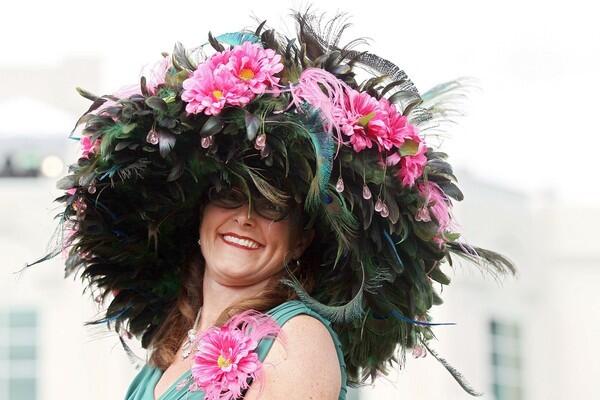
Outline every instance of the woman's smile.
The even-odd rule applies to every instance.
[[[251,239],[245,237],[241,237],[229,232],[224,234],[219,235],[222,240],[227,244],[236,247],[247,250],[257,250],[265,246]]]

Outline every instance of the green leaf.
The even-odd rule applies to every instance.
[[[153,96],[145,99],[145,104],[154,110],[162,112],[166,112],[168,108],[166,102],[161,98],[157,96]]]
[[[441,284],[445,285],[449,285],[450,283],[450,278],[441,271],[438,264],[429,274],[429,277],[435,281]]]
[[[176,136],[169,132],[161,130],[158,130],[159,140],[159,150],[160,154],[164,159],[168,155],[173,148],[175,144],[176,140]]]
[[[259,118],[255,115],[245,110],[245,121],[247,137],[249,141],[253,141],[256,136],[260,125],[260,122]]]
[[[401,156],[411,156],[416,154],[418,150],[418,144],[417,142],[407,138],[399,149],[399,152]]]
[[[76,87],[76,90],[81,96],[86,98],[92,101],[95,101],[99,99],[99,97],[79,87]]]
[[[370,113],[366,115],[365,115],[358,119],[358,124],[364,127],[365,127],[368,125],[369,121],[373,119],[377,113],[374,111]]]
[[[444,232],[443,235],[443,237],[449,241],[453,242],[455,241],[461,236],[460,233],[454,232]]]
[[[219,43],[213,36],[211,32],[209,31],[208,35],[208,39],[210,44],[217,52],[221,52],[225,50],[224,46]]]
[[[76,183],[77,179],[75,175],[67,175],[59,180],[56,184],[56,188],[60,190],[67,190],[72,188],[76,186]]]
[[[165,79],[165,84],[170,87],[174,87],[176,88],[182,86],[183,81],[184,81],[188,78],[190,74],[188,70],[182,70],[180,71],[171,73],[171,72],[167,73]]]
[[[173,52],[172,57],[172,61],[174,66],[179,70],[185,70],[192,71],[196,69],[196,67],[192,61],[190,60],[184,47],[180,42],[176,42]]]
[[[437,228],[436,224],[430,221],[431,222],[415,222],[413,229],[415,234],[421,239],[426,242],[430,242],[437,233]]]
[[[143,96],[148,96],[150,95],[148,90],[146,82],[146,78],[143,76],[141,76],[140,81],[140,90]]]
[[[203,137],[207,137],[215,134],[222,130],[224,126],[224,122],[217,116],[210,116],[199,131],[199,135]]]
[[[126,124],[122,125],[122,130],[121,130],[123,134],[128,134],[138,125],[135,123],[128,123],[130,124]]]
[[[184,169],[184,163],[180,161],[178,161],[172,168],[167,178],[167,181],[170,182],[177,180],[183,173]]]

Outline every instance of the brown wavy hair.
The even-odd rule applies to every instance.
[[[198,311],[202,304],[202,285],[205,261],[197,245],[184,264],[182,274],[182,286],[177,299],[155,334],[149,347],[151,364],[163,370],[172,364],[178,351],[186,337],[188,331],[192,328]],[[288,286],[284,284],[279,279],[289,272],[285,269],[271,277],[266,287],[254,297],[236,303],[223,310],[214,325],[219,326],[226,322],[231,316],[250,309],[264,312],[284,302],[298,297],[296,293]],[[301,257],[299,266],[293,261],[288,267],[290,272],[300,281],[307,292],[311,293],[315,285],[319,262],[318,252],[311,248],[318,243],[316,236],[311,245]],[[298,214],[294,213],[292,219],[292,226],[299,230],[307,220],[303,214],[299,219]]]

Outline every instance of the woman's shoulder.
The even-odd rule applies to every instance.
[[[265,382],[260,398],[270,399],[286,397],[292,399],[299,398],[313,398],[337,400],[340,396],[341,391],[345,391],[345,375],[342,352],[336,348],[339,344],[335,332],[331,329],[329,321],[318,314],[303,303],[297,300],[291,300],[274,308],[272,314],[281,326],[280,340],[276,340],[264,358],[265,372]],[[257,388],[253,388],[257,393],[249,392],[246,398],[251,399],[258,394]],[[320,368],[313,368],[316,364]]]

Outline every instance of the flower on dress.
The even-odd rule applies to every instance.
[[[261,382],[262,376],[262,364],[255,350],[260,340],[264,338],[276,338],[280,332],[280,327],[271,317],[254,310],[248,310],[235,316],[222,326],[208,329],[197,340],[196,351],[192,368],[192,375],[193,383],[190,387],[191,391],[204,390],[206,400],[232,400],[241,396],[243,390],[249,388],[250,379]]]

